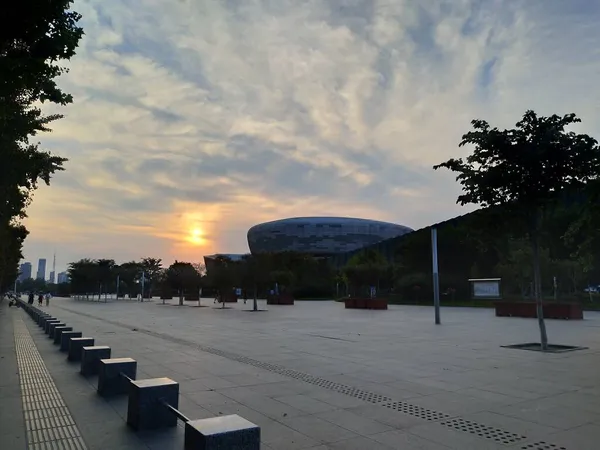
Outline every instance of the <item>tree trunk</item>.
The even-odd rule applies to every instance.
[[[258,310],[257,303],[257,289],[256,284],[254,287],[253,310],[256,311]]]
[[[183,291],[181,288],[179,291],[179,306],[183,306]]]
[[[539,212],[535,211],[530,230],[530,239],[532,248],[534,276],[534,295],[536,303],[536,310],[538,319],[538,323],[540,331],[541,345],[542,351],[547,351],[548,341],[546,329],[543,312],[543,307],[542,284],[539,251],[539,238],[538,234],[539,226]]]

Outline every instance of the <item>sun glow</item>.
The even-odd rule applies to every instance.
[[[200,245],[204,242],[203,237],[203,233],[201,229],[196,227],[191,229],[189,234],[188,241],[193,244],[196,245]]]

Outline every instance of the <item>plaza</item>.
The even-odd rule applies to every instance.
[[[539,340],[536,319],[496,318],[490,309],[442,308],[442,325],[435,325],[432,307],[392,306],[386,311],[348,310],[333,301],[297,301],[295,306],[268,306],[262,300],[258,306],[266,311],[254,312],[241,301],[223,310],[209,298],[179,307],[174,299],[163,306],[161,300],[92,302],[55,298],[47,310],[74,329],[95,338],[96,345],[111,346],[113,358],[130,357],[137,361],[137,378],[169,377],[180,383],[179,409],[193,420],[235,413],[261,427],[261,449],[395,449],[404,450],[483,449],[597,449],[600,438],[600,389],[598,385],[600,337],[600,313],[586,312],[584,321],[547,320],[550,343],[588,347],[581,350],[554,355],[500,347]],[[21,399],[14,387],[15,378],[10,369],[12,333],[29,333],[88,449],[183,449],[183,425],[164,431],[134,433],[126,427],[127,397],[104,399],[96,395],[97,377],[81,377],[77,366],[69,362],[21,309],[0,307],[2,331],[2,364],[0,448],[28,448],[18,434],[23,431]],[[11,414],[3,405],[11,405]]]

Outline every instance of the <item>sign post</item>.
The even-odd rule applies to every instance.
[[[501,299],[501,291],[500,286],[501,282],[501,278],[485,278],[481,279],[469,279],[471,286],[471,294],[473,299]]]
[[[441,324],[440,315],[440,303],[439,280],[438,264],[437,233],[437,229],[432,227],[431,232],[432,254],[433,276],[433,291],[434,297],[435,319],[435,324]]]

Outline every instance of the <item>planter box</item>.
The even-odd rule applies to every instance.
[[[353,297],[345,299],[345,309],[365,309],[384,310],[388,310],[388,304],[387,299],[381,298],[351,298]]]
[[[294,299],[292,295],[287,293],[281,293],[283,294],[275,295],[268,295],[267,298],[267,304],[270,305],[294,305]]]
[[[234,293],[227,293],[229,294],[221,295],[219,298],[219,302],[224,303],[237,303],[238,300],[238,296]]]
[[[537,318],[536,305],[534,302],[495,302],[494,304],[497,317],[512,317]],[[545,303],[543,307],[544,318],[552,319],[583,320],[583,315],[581,305],[574,303]]]

